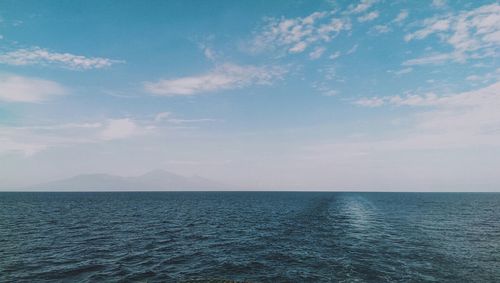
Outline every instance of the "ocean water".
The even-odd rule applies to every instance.
[[[500,282],[500,193],[324,193],[260,192],[165,192],[117,193],[0,193],[0,282],[177,282],[202,280],[228,280],[256,282]]]

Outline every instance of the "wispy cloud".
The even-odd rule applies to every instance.
[[[109,58],[93,57],[89,57],[67,53],[60,53],[54,52],[38,47],[32,47],[34,48],[20,49],[0,54],[0,63],[5,64],[18,66],[33,65],[52,65],[75,70],[84,70],[105,68],[117,63],[123,63],[124,61],[108,59]]]
[[[255,36],[251,44],[251,51],[258,52],[272,50],[282,50],[288,53],[299,53],[303,52],[312,45],[329,42],[335,38],[341,31],[350,30],[351,26],[350,20],[345,17],[341,18],[335,17],[335,13],[331,11],[324,11],[320,12],[315,12],[305,17],[289,18],[282,18],[278,19],[274,18],[268,19],[266,24]]]
[[[421,40],[433,35],[437,35],[440,40],[453,48],[453,51],[448,53],[436,53],[413,59],[404,62],[405,65],[440,64],[450,61],[460,62],[464,62],[470,59],[490,57],[497,57],[500,45],[500,4],[496,4],[485,5],[470,11],[464,11],[457,14],[451,14],[427,19],[422,22],[422,28],[405,36],[405,41]]]
[[[66,146],[70,144],[76,144],[92,142],[91,134],[102,126],[100,125],[97,127],[88,127],[88,125],[76,124],[63,124],[24,126],[8,126],[0,125],[0,154],[11,153],[19,153],[25,156],[30,156],[52,147],[61,146]]]
[[[122,139],[130,137],[138,133],[139,127],[132,119],[128,118],[121,119],[111,119],[107,120],[106,124],[100,133],[100,137],[104,140],[109,140]]]
[[[462,53],[436,53],[428,55],[422,57],[408,60],[404,62],[403,61],[403,65],[408,66],[416,65],[437,64],[442,64],[448,61],[463,61],[464,59],[464,54]]]
[[[360,22],[364,22],[371,21],[379,17],[379,12],[377,11],[373,11],[371,12],[366,14],[359,17],[358,16],[358,21]]]
[[[452,107],[477,106],[500,105],[500,82],[498,82],[486,87],[476,90],[455,94],[443,96],[439,96],[433,93],[428,93],[423,95],[411,94],[404,96],[392,96],[376,97],[371,99],[377,100],[381,100],[384,102],[379,105],[390,104],[398,106],[429,106]],[[498,115],[500,118],[500,111]]]
[[[242,66],[226,63],[216,67],[212,70],[204,74],[186,77],[160,80],[156,82],[147,82],[143,84],[146,91],[156,95],[171,96],[189,96],[209,92],[213,92],[221,90],[236,89],[245,87],[251,85],[270,85],[276,80],[282,79],[287,70],[281,67],[273,66],[255,67],[257,66]]]
[[[70,129],[91,129],[98,128],[102,127],[103,124],[98,122],[93,123],[89,123],[83,122],[85,123],[68,123],[64,124],[48,125],[26,126],[18,127],[14,127],[12,128],[18,129],[35,130],[50,131],[54,131]]]
[[[467,76],[466,79],[468,81],[484,83],[487,83],[492,81],[496,81],[500,80],[500,68],[497,68],[497,69],[491,72],[485,73],[486,74],[476,75],[477,74]]]
[[[328,57],[328,58],[333,60],[338,58],[339,56],[340,58],[341,53],[338,51],[335,52]]]
[[[130,118],[115,118],[94,122],[89,122],[36,125],[16,126],[0,125],[0,154],[5,153],[20,153],[29,156],[50,148],[71,146],[85,144],[89,144],[105,142],[110,142],[114,140],[128,139],[148,133],[147,126],[148,123],[141,123],[137,120]]]
[[[311,52],[309,54],[310,59],[314,59],[312,60],[319,59],[321,57],[326,50],[326,48],[322,47],[318,47]]]
[[[219,122],[224,120],[208,118],[196,118],[192,119],[180,118],[175,117],[172,112],[161,112],[146,119],[128,117],[110,118],[102,119],[95,121],[88,121],[64,123],[35,124],[27,125],[0,125],[0,154],[11,153],[20,153],[26,156],[30,156],[47,149],[74,146],[88,144],[111,143],[121,140],[124,141],[132,139],[142,138],[145,141],[157,135],[173,130],[192,130],[197,128],[192,126],[180,126],[184,124],[197,124],[213,122]]]
[[[410,73],[413,71],[413,68],[409,67],[408,68],[404,68],[396,71],[390,71],[390,73],[394,73],[397,76],[399,76]]]
[[[56,82],[37,78],[20,76],[7,74],[0,75],[0,100],[11,102],[16,102],[33,103],[45,101],[53,97],[67,94],[69,92],[63,86]]]
[[[339,93],[336,89],[332,88],[332,86],[328,84],[323,81],[319,81],[321,82],[316,82],[312,84],[312,87],[324,96],[337,96]]]
[[[373,34],[382,34],[387,33],[391,31],[391,28],[387,25],[376,25],[369,31]]]
[[[377,0],[362,0],[356,5],[351,5],[349,9],[349,12],[352,13],[361,13],[366,11],[372,7],[372,6],[378,2]]]
[[[359,46],[360,45],[356,44],[352,46],[346,53],[348,55],[352,54],[356,52]]]
[[[209,118],[190,119],[186,119],[170,118],[172,119],[168,119],[168,122],[176,124],[195,123],[209,122],[213,122],[220,121],[220,120]]]
[[[210,122],[214,122],[219,121],[221,120],[210,118],[205,118],[189,119],[175,118],[172,112],[161,112],[157,114],[156,114],[154,119],[155,123],[160,123],[165,122],[175,124],[195,123]]]
[[[432,0],[432,6],[435,7],[440,8],[446,6],[446,0]]]
[[[372,140],[365,139],[359,142],[347,142],[327,144],[313,148],[322,154],[323,158],[328,158],[333,154],[342,154],[346,155],[363,154],[378,152],[436,149],[476,148],[477,146],[500,147],[500,114],[498,110],[500,106],[500,81],[485,87],[461,93],[442,96],[434,94],[397,96],[367,98],[356,101],[357,105],[368,107],[380,107],[386,105],[412,107],[415,112],[408,117],[409,124],[405,125],[406,131],[391,138]]]
[[[160,122],[165,120],[172,116],[172,113],[170,112],[160,112],[155,115],[154,121],[156,122]]]
[[[375,97],[373,98],[364,98],[354,101],[354,104],[361,106],[368,107],[377,107],[381,106],[385,104],[385,100],[383,98]]]
[[[29,142],[24,141],[15,141],[8,137],[0,137],[0,154],[5,153],[19,152],[25,156],[30,156],[47,148],[45,145],[36,143],[30,140]],[[3,132],[0,128],[0,132]]]
[[[500,135],[500,113],[498,110],[500,106],[500,82],[475,90],[443,96],[439,96],[433,93],[429,93],[424,95],[418,95],[412,94],[404,96],[392,96],[369,98],[356,101],[355,103],[362,106],[377,107],[384,105],[406,106],[419,108],[424,107],[424,112],[417,115],[417,123],[416,127],[420,130],[432,131],[436,133],[443,132],[449,132],[460,133],[465,136],[479,136],[484,137],[491,134]]]
[[[400,12],[393,21],[393,22],[397,23],[401,23],[402,22],[409,16],[409,12],[406,10],[401,10]]]
[[[410,13],[406,10],[401,10],[393,20],[384,24],[377,25],[373,26],[370,30],[371,35],[378,35],[388,33],[392,31],[394,27],[399,26],[401,26],[404,21],[406,20]]]

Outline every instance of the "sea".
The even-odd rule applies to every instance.
[[[500,193],[378,193],[336,192],[63,192],[2,192],[0,196],[0,282],[500,282]]]

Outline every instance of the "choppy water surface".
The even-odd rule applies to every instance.
[[[0,193],[0,282],[171,282],[193,280],[221,279],[256,282],[459,282],[500,282],[500,194],[380,193],[271,193],[223,192],[149,193]]]

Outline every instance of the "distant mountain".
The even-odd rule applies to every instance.
[[[143,175],[132,177],[124,177],[106,174],[89,174],[79,175],[66,179],[59,180],[36,185],[28,187],[29,189],[42,190],[132,190],[191,190],[218,189],[227,188],[227,186],[217,182],[197,176],[188,177],[161,170],[154,170]]]

